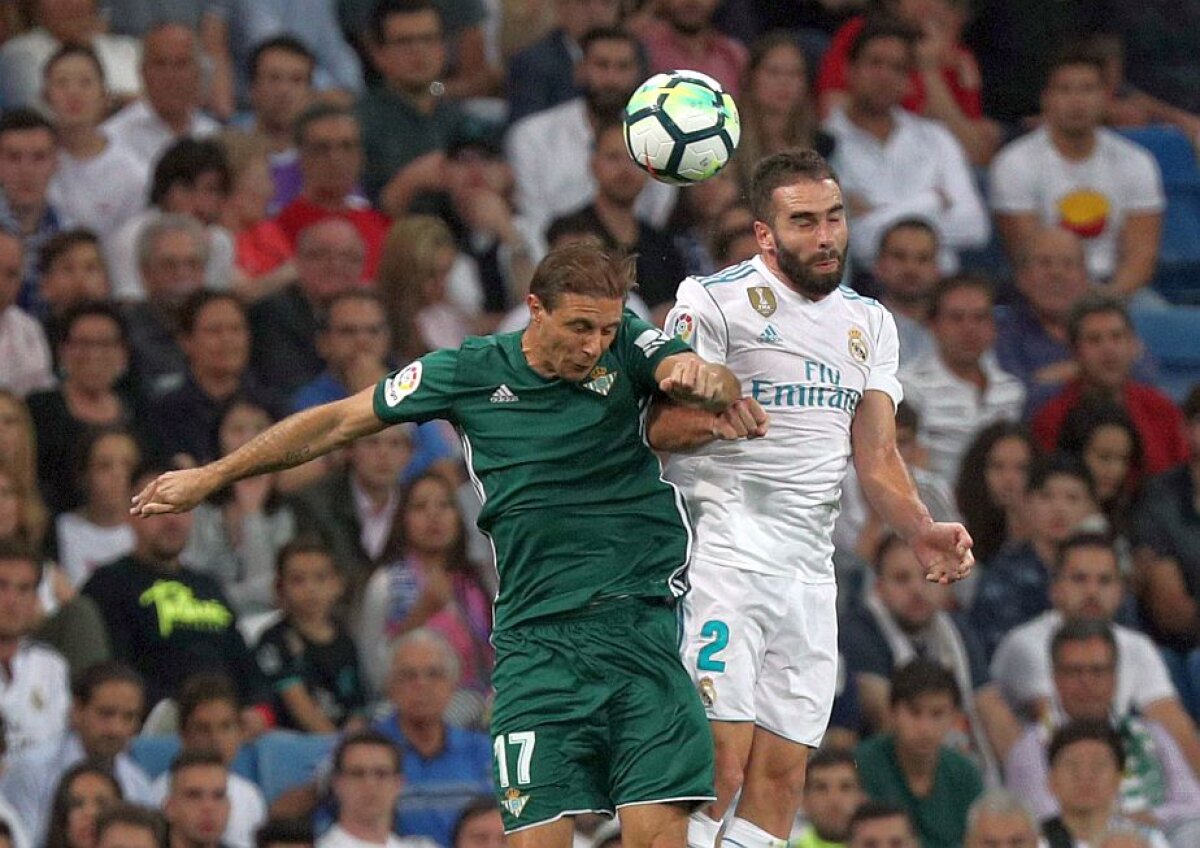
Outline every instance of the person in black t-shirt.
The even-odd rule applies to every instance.
[[[262,634],[254,652],[260,668],[273,687],[276,713],[281,727],[311,732],[334,732],[361,714],[366,705],[356,645],[332,613],[346,586],[328,548],[317,540],[300,538],[281,549],[277,562],[276,593],[285,617]]]

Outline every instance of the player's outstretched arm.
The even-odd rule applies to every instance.
[[[369,387],[346,399],[308,409],[285,418],[231,454],[207,465],[196,468],[169,472],[159,476],[132,499],[131,515],[140,515],[188,511],[213,492],[236,481],[259,474],[290,468],[321,456],[360,437],[382,430],[387,425],[375,415],[373,404],[374,387]]]
[[[868,389],[858,407],[852,426],[853,458],[861,486],[869,502],[889,526],[909,544],[926,569],[928,580],[949,584],[969,575],[974,562],[971,537],[961,524],[934,522],[918,494],[914,483],[897,449],[893,401],[886,393]]]
[[[719,414],[695,407],[682,406],[668,401],[655,401],[647,417],[647,436],[650,446],[656,450],[675,453],[688,452],[716,440],[731,441],[744,438],[759,438],[766,435],[769,425],[768,415],[756,400],[746,397],[736,401]]]

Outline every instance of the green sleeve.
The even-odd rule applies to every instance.
[[[374,410],[377,417],[385,423],[420,422],[441,418],[455,423],[454,402],[458,393],[458,350],[437,350],[384,377],[375,387]]]
[[[669,356],[693,350],[688,344],[680,339],[666,335],[661,330],[626,310],[615,343],[618,357],[625,365],[640,395],[649,396],[657,392],[658,383],[655,377],[655,371],[660,363]]]

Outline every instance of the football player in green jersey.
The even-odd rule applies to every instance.
[[[484,504],[478,522],[493,544],[501,584],[495,606],[494,777],[510,843],[515,848],[569,848],[575,814],[621,810],[624,842],[637,847],[683,848],[688,813],[712,797],[712,742],[699,699],[678,658],[674,603],[686,590],[691,534],[679,493],[661,478],[659,462],[644,440],[642,414],[652,399],[662,396],[714,412],[713,433],[726,440],[764,435],[766,415],[741,399],[739,382],[727,368],[701,360],[684,342],[667,336],[623,308],[633,278],[632,264],[588,243],[553,251],[538,267],[529,291],[530,325],[523,332],[468,339],[460,348],[429,353],[351,398],[301,412],[279,423],[235,452],[205,467],[163,474],[134,498],[132,513],[142,515],[190,509],[213,491],[245,477],[296,465],[397,422],[448,419],[460,432],[473,485]]]

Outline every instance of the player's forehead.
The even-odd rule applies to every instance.
[[[826,214],[843,206],[843,198],[839,185],[832,179],[826,178],[818,180],[801,179],[775,188],[772,194],[772,204],[777,216],[786,216],[805,213]]]
[[[584,322],[600,326],[619,323],[624,307],[624,300],[620,298],[608,298],[572,293],[564,293],[559,296],[552,313],[559,323],[571,323]]]

